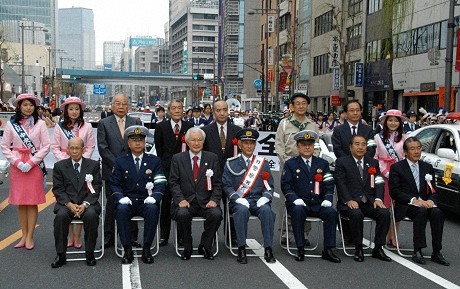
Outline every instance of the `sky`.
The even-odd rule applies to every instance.
[[[103,41],[117,41],[124,40],[128,35],[147,36],[151,36],[164,38],[164,25],[168,20],[169,0],[120,0],[116,1],[112,0],[58,0],[59,8],[83,7],[84,8],[92,9],[94,14],[94,19],[96,43],[96,60],[98,64],[102,64],[103,56]]]

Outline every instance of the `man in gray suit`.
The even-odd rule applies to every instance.
[[[108,184],[109,179],[117,157],[124,155],[129,152],[127,140],[123,138],[124,130],[130,126],[135,125],[141,125],[141,121],[131,117],[127,116],[129,104],[128,98],[122,93],[119,93],[114,96],[112,103],[112,113],[114,114],[99,121],[97,131],[97,136],[98,150],[102,160],[102,179]],[[110,185],[105,185],[105,193],[107,197],[106,210],[104,229],[105,241],[106,239],[105,248],[113,247],[114,241],[114,224],[115,220],[114,213],[114,203],[112,197],[112,193]],[[135,233],[137,239],[137,230]]]
[[[54,228],[55,246],[57,253],[55,261],[51,264],[52,268],[57,268],[66,264],[67,237],[69,232],[69,225],[72,219],[83,219],[85,235],[85,247],[86,265],[91,266],[97,265],[94,255],[94,251],[98,235],[99,217],[101,210],[101,206],[98,201],[102,185],[99,163],[94,160],[83,158],[84,143],[81,138],[76,137],[69,140],[67,150],[70,158],[59,161],[54,165],[53,174],[53,193],[56,197]],[[91,175],[92,179],[87,179],[87,175]]]
[[[186,132],[185,136],[185,140],[190,150],[185,152],[175,154],[172,159],[171,169],[169,179],[172,197],[175,207],[173,213],[173,219],[177,221],[178,225],[183,231],[184,252],[180,259],[186,260],[190,259],[192,252],[191,222],[193,217],[197,216],[205,218],[204,229],[198,249],[198,253],[204,255],[205,259],[214,260],[211,250],[215,234],[220,225],[222,218],[222,212],[219,206],[222,194],[220,165],[216,154],[202,150],[206,135],[199,127],[193,127]]]

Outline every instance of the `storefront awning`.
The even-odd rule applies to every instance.
[[[403,96],[408,97],[424,96],[435,95],[439,95],[439,90],[435,90],[437,91],[428,91],[418,92],[420,91],[405,92],[404,91]]]

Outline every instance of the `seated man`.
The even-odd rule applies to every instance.
[[[261,227],[264,240],[265,253],[264,256],[265,260],[270,263],[276,262],[272,252],[274,225],[276,215],[271,208],[271,203],[274,185],[272,176],[269,165],[263,157],[254,156],[254,152],[259,134],[255,129],[240,129],[236,135],[241,154],[235,157],[228,159],[224,168],[223,179],[223,189],[227,196],[230,202],[230,212],[233,212],[233,217],[235,225],[238,249],[238,255],[237,262],[244,264],[248,263],[245,249],[247,236],[248,222],[250,215],[258,216],[261,222]]]
[[[144,218],[144,228],[142,258],[143,262],[149,264],[155,262],[150,250],[156,231],[159,217],[160,203],[167,182],[162,170],[161,160],[156,156],[144,153],[145,147],[145,137],[151,135],[146,127],[137,125],[127,127],[124,133],[124,137],[128,139],[128,146],[131,152],[124,156],[121,156],[116,159],[114,168],[110,180],[113,198],[115,206],[115,217],[119,233],[120,239],[124,249],[124,255],[122,259],[122,264],[130,264],[134,259],[131,240],[131,228],[132,224],[131,219],[134,216],[140,216]]]
[[[303,130],[294,135],[299,156],[289,159],[285,164],[281,181],[281,188],[286,200],[287,213],[291,216],[291,222],[298,251],[295,261],[304,261],[305,250],[304,225],[307,216],[318,217],[324,221],[323,231],[324,239],[322,258],[335,263],[341,263],[340,258],[335,255],[331,248],[336,248],[336,236],[335,232],[337,220],[337,213],[332,207],[334,187],[333,177],[330,171],[328,162],[320,158],[313,156],[314,150],[314,144],[318,137],[317,133],[311,130]]]
[[[172,157],[170,176],[170,184],[171,192],[175,208],[172,211],[172,217],[183,231],[183,237],[184,249],[181,260],[189,260],[191,256],[193,247],[192,244],[191,226],[192,218],[196,216],[205,218],[204,229],[198,249],[198,253],[204,255],[204,259],[213,260],[214,257],[211,251],[213,242],[216,232],[220,225],[222,218],[222,212],[219,206],[222,194],[220,165],[217,155],[206,151],[202,151],[206,134],[198,127],[194,127],[189,129],[185,135],[185,140],[190,150],[176,154]]]
[[[426,264],[421,249],[427,247],[425,231],[428,219],[430,220],[433,252],[431,256],[431,260],[442,265],[449,266],[449,262],[444,258],[441,252],[442,246],[442,239],[444,220],[444,214],[436,205],[438,198],[433,166],[421,160],[421,143],[416,137],[410,137],[402,144],[407,159],[398,162],[393,165],[390,170],[389,183],[390,194],[395,202],[394,212],[396,221],[400,221],[406,216],[413,220],[413,235],[414,251],[412,259],[417,263],[422,264]]]
[[[352,136],[349,147],[352,154],[337,159],[336,164],[334,177],[338,195],[337,208],[342,215],[349,217],[350,233],[356,250],[354,260],[358,262],[364,262],[364,256],[362,243],[363,235],[363,221],[364,217],[369,217],[376,220],[375,237],[374,241],[375,246],[372,252],[372,257],[385,261],[391,261],[391,258],[387,256],[382,248],[385,244],[386,238],[390,223],[390,213],[383,203],[384,189],[384,181],[380,174],[378,161],[366,155],[366,149],[367,143],[366,138],[359,134]]]
[[[52,191],[56,198],[54,228],[55,245],[57,253],[57,257],[51,265],[52,268],[57,268],[66,264],[67,237],[69,232],[69,225],[73,219],[81,219],[84,224],[84,232],[86,265],[91,266],[96,265],[96,260],[94,255],[94,251],[98,235],[99,217],[101,210],[101,206],[98,201],[102,186],[99,161],[83,158],[84,144],[83,140],[77,136],[69,140],[67,150],[70,157],[55,163],[53,170],[53,187]]]

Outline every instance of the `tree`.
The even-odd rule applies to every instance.
[[[4,76],[3,63],[8,63],[14,57],[9,56],[8,51],[8,43],[6,39],[6,30],[2,27],[0,27],[0,99],[3,104],[4,100],[4,83],[5,81],[3,77]]]

